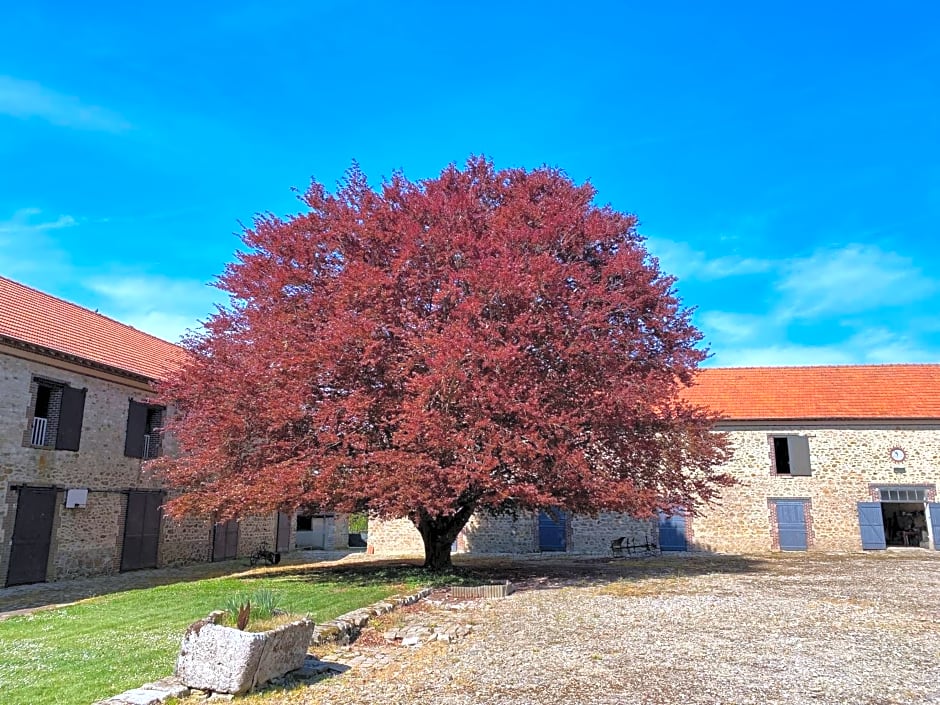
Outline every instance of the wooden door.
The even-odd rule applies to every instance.
[[[6,586],[42,582],[46,580],[56,502],[57,490],[50,488],[19,488],[18,497]]]
[[[152,491],[130,491],[128,495],[120,571],[127,571],[148,568],[157,567],[159,537],[162,515],[163,493]]]
[[[239,533],[239,525],[237,520],[233,519],[226,522],[222,522],[215,524],[214,528],[213,547],[213,553],[212,560],[216,561],[229,560],[237,557]]]

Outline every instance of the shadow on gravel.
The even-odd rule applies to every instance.
[[[0,589],[0,618],[17,612],[69,603],[96,596],[162,585],[190,582],[224,576],[247,580],[268,576],[311,583],[330,583],[360,586],[400,583],[403,590],[419,586],[444,587],[455,585],[473,586],[511,581],[517,589],[546,589],[575,585],[598,585],[672,577],[691,577],[710,574],[751,574],[770,572],[833,570],[840,563],[924,559],[923,555],[904,554],[875,556],[852,554],[771,554],[738,556],[704,553],[633,556],[620,559],[562,554],[482,557],[455,555],[453,570],[443,573],[429,573],[422,570],[420,559],[376,559],[363,557],[349,561],[327,562],[343,558],[345,553],[321,556],[307,552],[297,552],[285,555],[285,560],[278,566],[249,569],[244,559],[215,563],[207,563]]]
[[[769,569],[773,563],[758,557],[683,554],[685,555],[639,556],[614,560],[607,558],[582,556],[536,557],[479,557],[455,556],[453,570],[441,573],[429,573],[421,569],[419,560],[378,560],[344,565],[305,567],[282,567],[277,570],[278,577],[313,583],[325,582],[363,586],[380,583],[398,582],[403,584],[442,587],[461,585],[469,586],[500,583],[510,580],[517,590],[558,588],[569,586],[600,586],[616,582],[635,581],[677,576],[688,577],[719,573],[726,574],[758,573]]]

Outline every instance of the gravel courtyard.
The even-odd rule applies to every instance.
[[[475,562],[471,566],[511,579],[523,588],[508,598],[471,601],[458,610],[427,604],[368,631],[346,651],[320,657],[367,663],[311,685],[249,697],[262,703],[465,704],[537,703],[738,704],[891,704],[940,703],[940,555],[918,550],[865,555],[788,554],[747,558],[668,557],[609,562],[569,558],[557,561]],[[393,621],[434,625],[456,621],[472,625],[472,632],[454,643],[434,642],[414,648],[385,644],[378,630],[395,625]]]

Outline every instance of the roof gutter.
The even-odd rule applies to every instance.
[[[45,347],[0,334],[0,345],[8,347],[26,354],[18,356],[28,359],[34,359],[34,357],[47,358],[72,366],[76,366],[111,376],[115,376],[135,382],[140,386],[149,388],[157,379],[137,373]]]

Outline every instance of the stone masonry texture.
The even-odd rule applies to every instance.
[[[936,501],[936,487],[940,477],[940,424],[831,422],[812,424],[802,422],[796,426],[772,425],[724,425],[734,449],[733,459],[723,468],[738,480],[738,485],[723,490],[720,501],[695,519],[695,547],[704,550],[727,552],[767,551],[775,549],[770,499],[807,499],[807,514],[811,522],[810,550],[861,550],[857,503],[872,501],[872,489],[879,487],[912,486],[926,488],[929,501]],[[773,475],[771,437],[787,433],[808,437],[812,474],[808,476]],[[903,462],[892,461],[889,451],[901,447],[907,456]]]
[[[531,553],[539,551],[537,514],[522,511],[516,519],[510,516],[493,516],[479,512],[472,516],[458,537],[456,552],[479,554],[506,553]],[[639,520],[623,514],[601,513],[596,517],[574,515],[568,520],[567,551],[571,553],[601,555],[610,553],[610,541],[620,537],[627,537],[634,545],[657,539],[657,530],[655,522]],[[369,524],[369,544],[377,555],[406,554],[423,554],[423,545],[418,531],[408,519],[400,519],[383,521],[372,518]]]
[[[937,485],[940,480],[940,423],[892,421],[800,422],[797,426],[778,422],[725,423],[717,429],[728,433],[735,454],[722,469],[738,480],[735,486],[723,489],[719,500],[686,521],[690,550],[730,553],[778,551],[775,500],[803,499],[809,551],[862,551],[857,502],[878,501],[878,488],[907,487],[924,488],[928,502],[938,502]],[[537,521],[534,515],[522,515],[517,519],[476,514],[457,539],[457,552],[487,553],[502,552],[525,553],[538,551]],[[602,514],[597,517],[573,516],[568,523],[568,552],[601,555],[609,552],[610,540],[623,535],[635,544],[658,539],[657,521],[642,521],[616,514]],[[408,520],[381,521],[372,519],[369,526],[369,543],[376,554],[419,554],[424,551],[418,532]],[[775,475],[772,437],[796,434],[808,438],[811,467],[811,476]],[[907,455],[902,463],[891,460],[890,451],[900,447]],[[932,536],[931,547],[936,547],[940,537]]]
[[[145,470],[140,459],[125,457],[124,450],[129,400],[146,401],[151,393],[140,383],[84,373],[70,367],[23,358],[0,350],[0,586],[6,585],[12,536],[17,508],[18,486],[52,487],[58,490],[46,579],[50,581],[80,576],[114,573],[120,570],[128,490],[160,490],[160,481]],[[86,390],[80,447],[77,452],[54,449],[49,441],[42,447],[31,446],[29,433],[35,401],[36,379]],[[171,520],[163,517],[158,548],[158,566],[207,560],[211,557],[212,525],[208,519],[183,518]],[[247,555],[265,541],[270,548],[275,544],[276,522],[274,516],[244,520],[238,555]],[[70,488],[89,489],[86,507],[66,509],[64,505],[65,491]]]

